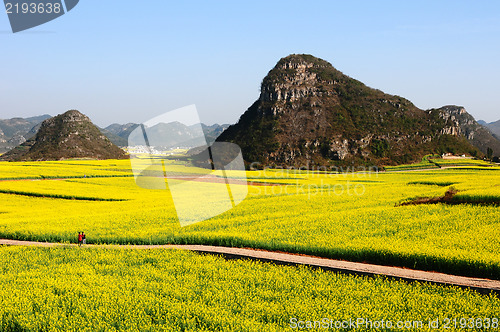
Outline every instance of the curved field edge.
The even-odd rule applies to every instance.
[[[33,180],[33,181],[40,180],[60,180],[81,179],[104,178],[123,178],[132,177],[135,175],[124,174],[126,175],[99,175],[65,176],[42,176],[44,175],[29,177],[14,177],[0,178],[0,181],[12,181]]]
[[[69,195],[51,194],[31,192],[11,190],[4,190],[0,189],[0,194],[15,195],[30,197],[47,198],[60,199],[71,200],[94,201],[105,201],[109,202],[126,201],[125,199],[102,198],[98,197],[81,196],[73,195]]]
[[[186,235],[173,237],[169,240],[157,241],[131,237],[119,239],[103,237],[97,241],[89,239],[87,244],[134,245],[205,245],[240,248],[245,248],[314,256],[317,257],[380,265],[400,267],[433,272],[438,272],[455,275],[500,280],[500,265],[475,260],[440,257],[430,255],[393,252],[386,250],[347,250],[343,248],[329,248],[294,245],[288,245],[281,243],[271,243],[263,241],[249,240],[231,236],[214,238],[201,236]],[[11,234],[0,234],[0,238],[6,239],[28,241],[38,241],[58,243],[78,243],[75,239],[62,237],[55,235]]]
[[[447,286],[440,286],[417,282],[409,283],[382,277],[347,276],[342,274],[303,267],[284,266],[247,260],[229,261],[219,257],[175,250],[128,250],[81,248],[42,248],[0,247],[0,330],[38,331],[45,330],[62,330],[67,331],[90,330],[156,331],[166,330],[187,331],[281,331],[289,328],[293,319],[314,321],[326,317],[340,321],[359,318],[374,321],[421,321],[425,328],[429,319],[443,319],[453,317],[497,319],[500,308],[500,300],[497,294],[482,295],[474,291]]]

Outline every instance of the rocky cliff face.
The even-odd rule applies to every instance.
[[[16,118],[10,119],[0,120],[0,153],[8,151],[20,144],[24,143],[27,139],[26,133],[36,125],[41,123],[44,120],[51,117],[48,115],[41,116],[28,118]]]
[[[42,123],[36,135],[16,148],[5,154],[0,157],[1,160],[18,161],[60,160],[74,158],[109,159],[123,159],[127,157],[124,151],[112,144],[86,116],[75,110],[72,110],[65,113],[46,120]]]
[[[237,143],[242,148],[245,160],[250,163],[257,162],[268,165],[299,166],[329,165],[343,163],[390,164],[417,161],[425,154],[450,152],[473,154],[479,153],[462,135],[464,130],[461,123],[457,126],[452,117],[457,118],[453,112],[442,109],[426,111],[417,108],[409,101],[401,97],[386,94],[379,90],[371,89],[362,83],[343,74],[327,62],[309,55],[291,55],[280,60],[263,80],[259,98],[241,117],[237,124],[229,127],[217,140]],[[477,131],[465,133],[473,136]]]
[[[500,141],[491,134],[491,132],[481,125],[468,113],[464,107],[458,106],[445,106],[438,109],[440,116],[445,122],[445,126],[441,132],[443,134],[448,134],[456,136],[463,136],[472,144],[478,148],[482,153],[486,154],[488,148],[492,148],[494,156],[500,156]]]

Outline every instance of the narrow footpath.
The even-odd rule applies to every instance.
[[[396,267],[378,265],[346,261],[315,257],[311,256],[242,248],[238,248],[198,245],[86,245],[82,248],[89,247],[93,247],[142,250],[147,249],[170,249],[189,250],[194,252],[206,254],[219,255],[229,259],[248,259],[274,263],[282,265],[303,265],[330,271],[340,272],[346,274],[351,274],[371,276],[381,275],[411,282],[415,281],[424,282],[428,282],[433,284],[457,286],[463,288],[470,288],[482,293],[488,293],[492,292],[500,294],[500,281],[488,279],[468,277]],[[22,241],[14,240],[0,239],[0,245],[21,246],[53,247],[62,246],[78,246],[75,244],[68,244]]]

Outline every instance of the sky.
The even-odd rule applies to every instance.
[[[327,61],[344,73],[384,92],[405,97],[424,110],[451,104],[463,106],[478,120],[495,121],[500,119],[500,1],[358,1],[296,1],[290,0],[214,1],[155,1],[81,0],[74,9],[60,18],[29,30],[13,34],[6,14],[0,14],[0,118],[25,117],[45,114],[56,115],[75,108],[88,116],[98,125],[104,127],[112,123],[144,122],[166,112],[192,104],[196,105],[201,121],[208,124],[236,122],[241,115],[259,96],[261,81],[281,58],[293,53],[311,54]]]

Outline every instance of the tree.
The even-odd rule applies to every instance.
[[[491,160],[492,159],[493,151],[489,146],[487,149],[487,153],[486,153],[488,161],[489,160]]]
[[[371,148],[374,155],[380,158],[385,157],[390,148],[388,141],[384,139],[380,140],[374,139],[371,143]]]

